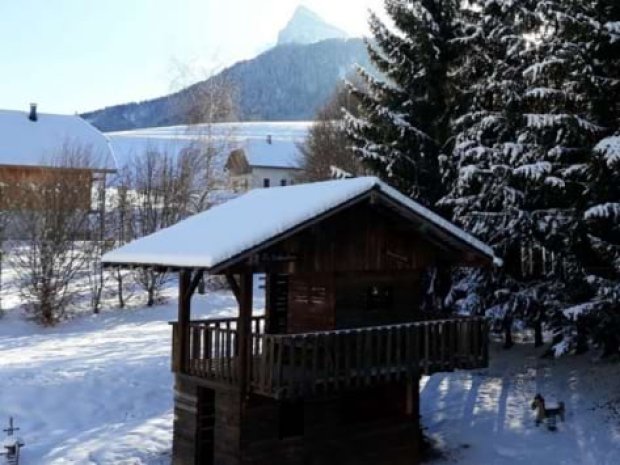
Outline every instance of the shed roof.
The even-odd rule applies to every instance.
[[[343,205],[367,198],[374,192],[379,192],[403,209],[430,225],[429,233],[443,235],[443,239],[459,247],[497,262],[491,248],[474,237],[374,177],[357,178],[254,190],[202,213],[193,216],[170,227],[130,243],[104,255],[103,262],[108,265],[143,266],[157,266],[175,268],[201,268],[209,270],[244,257],[280,237],[295,231],[309,221],[329,214]]]
[[[93,169],[104,170],[116,170],[116,164],[113,152],[108,138],[87,122],[77,115],[66,115],[42,113],[38,113],[36,121],[29,120],[29,112],[9,110],[0,110],[0,165],[43,167],[55,165],[54,158],[60,154],[64,147],[77,148],[90,151],[93,158]]]

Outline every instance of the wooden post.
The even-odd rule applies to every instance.
[[[191,277],[191,272],[188,270],[183,270],[179,272],[179,286],[178,309],[178,336],[177,340],[178,346],[176,351],[178,358],[176,365],[181,373],[187,373],[189,352],[189,330],[191,314],[191,295],[190,291]]]
[[[250,271],[245,271],[240,275],[239,286],[239,313],[237,326],[239,339],[238,342],[239,353],[238,364],[238,375],[240,390],[242,397],[246,396],[248,392],[250,367],[251,361],[251,325],[253,293],[253,273]]]
[[[272,289],[273,281],[272,277],[270,270],[267,270],[265,274],[264,294],[265,296],[265,321],[264,334],[270,334],[274,333],[274,325],[273,321],[274,315],[272,310],[273,302],[273,294]]]
[[[411,420],[415,425],[415,430],[413,439],[415,453],[416,455],[413,459],[413,463],[417,464],[420,463],[421,446],[423,442],[422,431],[420,420],[420,372],[416,369],[412,376],[407,379],[406,386],[406,413],[410,416]]]

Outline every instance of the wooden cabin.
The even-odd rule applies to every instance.
[[[0,210],[16,210],[46,208],[41,202],[41,197],[47,189],[60,189],[67,192],[67,200],[64,206],[68,208],[91,209],[93,205],[93,189],[105,184],[105,177],[116,170],[116,163],[108,138],[77,115],[63,115],[44,113],[38,113],[36,104],[32,104],[29,112],[6,110],[0,110],[0,195]]]
[[[430,267],[463,266],[492,266],[495,256],[490,248],[437,215],[404,196],[377,179],[370,177],[256,190],[104,255],[107,266],[140,267],[174,270],[179,273],[178,321],[173,322],[172,370],[175,374],[175,407],[173,459],[174,465],[413,464],[418,462],[421,432],[419,422],[419,378],[436,372],[485,367],[488,363],[487,327],[483,318],[452,318],[430,319],[420,311],[422,273]],[[239,304],[238,317],[198,320],[191,317],[191,298],[203,273],[226,276]],[[252,306],[255,275],[265,274],[265,314],[255,314]]]

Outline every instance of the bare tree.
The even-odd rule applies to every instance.
[[[192,194],[192,204],[194,212],[204,211],[212,205],[211,193],[224,187],[225,181],[224,169],[225,159],[232,149],[232,141],[234,137],[234,130],[229,126],[220,125],[216,123],[236,121],[238,114],[238,92],[234,83],[221,75],[214,76],[203,70],[196,70],[189,66],[176,63],[177,73],[173,86],[183,88],[183,98],[180,102],[177,111],[181,113],[185,122],[185,135],[190,142],[184,151],[194,153],[201,174],[196,179]],[[196,84],[188,85],[197,81],[201,81]]]
[[[191,212],[196,213],[209,209],[216,200],[213,195],[216,191],[226,188],[226,177],[224,169],[226,156],[233,150],[234,130],[229,126],[219,125],[215,123],[238,120],[238,92],[236,86],[222,75],[210,76],[203,71],[193,72],[191,67],[177,64],[178,77],[175,84],[184,88],[182,101],[178,110],[182,113],[186,122],[186,134],[192,143],[185,150],[194,154],[199,174],[195,179],[191,194]],[[205,294],[205,284],[203,279],[197,288],[200,294]],[[198,84],[190,85],[186,84],[200,80]]]
[[[5,235],[9,219],[9,215],[6,209],[8,207],[2,204],[2,200],[4,197],[4,193],[5,185],[0,179],[0,317],[2,314],[2,305],[1,294],[3,282],[2,278],[3,278],[4,249]]]
[[[175,156],[168,153],[154,150],[148,150],[143,155],[134,157],[133,162],[125,168],[122,195],[118,199],[124,203],[119,214],[126,216],[121,223],[125,229],[125,233],[134,238],[142,237],[174,224],[192,213],[192,197],[198,178],[202,176],[200,154],[193,151],[185,151]],[[168,277],[166,273],[152,269],[135,271],[136,282],[148,293],[147,306],[153,306],[160,292]]]
[[[334,172],[356,175],[362,174],[364,170],[358,160],[349,148],[350,142],[347,137],[342,121],[343,107],[355,114],[358,103],[349,93],[345,86],[341,84],[335,90],[332,96],[325,106],[318,111],[313,124],[304,143],[299,146],[302,156],[301,173],[298,179],[302,182],[309,182],[329,179],[334,177]]]
[[[90,302],[92,313],[99,313],[101,305],[103,291],[109,274],[104,272],[101,259],[102,255],[113,248],[115,244],[114,240],[109,237],[110,223],[111,219],[109,213],[106,199],[107,185],[107,173],[99,171],[93,172],[92,187],[92,200],[91,213],[89,217],[89,226],[85,246],[85,252],[88,253],[88,270],[87,275],[90,292]]]
[[[131,171],[125,168],[114,181],[115,187],[109,189],[110,193],[110,204],[108,216],[109,220],[108,229],[108,234],[114,246],[118,247],[130,241],[132,237],[132,228],[131,223],[132,219],[131,184]],[[119,268],[110,273],[112,278],[116,281],[118,304],[119,308],[124,308],[126,303],[125,294],[125,273]]]
[[[20,293],[28,303],[28,309],[36,320],[46,325],[52,325],[64,317],[76,294],[71,285],[80,276],[88,262],[88,253],[84,251],[87,243],[91,202],[91,153],[87,148],[65,146],[50,164],[55,168],[42,170],[27,181],[18,182],[11,186],[13,200],[9,207],[13,213],[16,234],[20,235],[9,257],[20,281]]]
[[[221,74],[217,75],[204,69],[176,61],[172,63],[174,76],[170,86],[172,91],[182,92],[176,112],[180,114],[186,125],[191,126],[202,124],[211,124],[219,122],[236,121],[239,113],[238,100],[238,90],[234,83]]]

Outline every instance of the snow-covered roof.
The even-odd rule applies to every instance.
[[[472,251],[497,262],[491,248],[446,220],[400,193],[375,177],[357,178],[254,190],[243,195],[146,237],[137,240],[104,255],[103,262],[110,265],[132,265],[211,269],[259,246],[355,198],[363,198],[372,191],[380,191],[400,206],[433,225],[447,237]]]
[[[237,122],[233,123],[223,123],[148,128],[126,131],[106,133],[111,141],[120,166],[127,164],[133,157],[150,150],[160,151],[176,156],[195,142],[213,144],[225,153],[224,158],[232,151],[242,149],[250,166],[258,166],[282,168],[297,168],[299,164],[299,153],[297,145],[305,140],[311,122]],[[224,159],[219,161],[223,165],[227,162]],[[271,145],[267,140],[271,137]]]
[[[215,137],[222,137],[239,139],[243,140],[257,138],[263,139],[270,134],[274,140],[303,140],[306,136],[308,128],[314,123],[307,121],[260,122],[238,122],[188,125],[145,128],[125,131],[109,132],[107,136],[118,137],[133,137],[163,139],[168,138],[178,139],[182,137],[189,138],[208,135]]]
[[[25,166],[48,166],[54,163],[54,158],[60,156],[64,148],[84,150],[89,150],[92,156],[93,168],[104,170],[116,170],[116,164],[113,151],[108,138],[87,122],[77,115],[66,115],[42,113],[38,113],[36,121],[29,120],[29,112],[9,110],[0,110],[0,165]]]
[[[262,167],[292,169],[300,169],[300,156],[297,145],[294,141],[273,140],[270,142],[264,140],[251,139],[246,141],[242,148],[249,165],[252,167]]]

